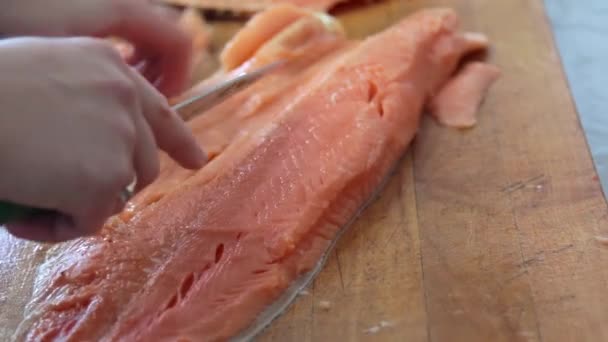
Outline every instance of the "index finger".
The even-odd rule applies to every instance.
[[[140,74],[131,69],[131,75],[139,90],[142,112],[154,136],[157,145],[171,157],[184,167],[192,169],[197,169],[203,166],[207,159],[191,131],[184,122],[170,107],[166,99],[153,88]]]

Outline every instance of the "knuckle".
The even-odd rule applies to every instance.
[[[77,176],[77,188],[81,195],[79,198],[93,198],[97,201],[104,201],[111,197],[116,196],[117,191],[121,190],[135,179],[130,153],[126,151],[117,156],[116,153],[90,158],[89,162],[83,162],[79,168]],[[78,207],[80,203],[71,203],[70,207]]]
[[[90,216],[104,207],[114,192],[116,187],[112,169],[107,168],[103,172],[99,171],[98,163],[90,163],[80,169],[79,180],[79,196],[69,203],[70,212],[77,216],[85,215]]]
[[[112,63],[107,63],[107,60],[101,60],[93,67],[97,68],[97,73],[92,75],[90,79],[91,84],[94,89],[104,96],[104,98],[113,102],[117,102],[120,106],[127,107],[131,110],[137,105],[137,100],[138,94],[135,81],[130,77],[128,69]],[[116,51],[117,58],[120,58],[119,53]]]
[[[79,183],[81,188],[88,190],[87,192],[94,192],[100,187],[99,184],[103,178],[102,174],[98,170],[98,166],[94,158],[91,158],[86,161],[79,164],[77,179],[81,181]]]
[[[126,146],[124,147],[130,151],[134,145],[136,141],[136,128],[129,114],[124,115],[117,115],[115,126],[115,131]]]
[[[107,170],[102,182],[99,183],[99,191],[105,201],[113,203],[118,197],[120,192],[134,180],[135,176],[130,162],[127,162],[128,158],[119,158],[119,160],[114,162],[114,166],[109,170]]]
[[[93,51],[98,55],[103,56],[107,58],[114,58],[119,61],[120,56],[118,52],[110,42],[101,39],[88,37],[80,37],[74,39],[78,39],[83,47],[91,51]]]
[[[123,74],[119,74],[114,77],[110,79],[108,86],[112,92],[117,97],[121,104],[131,110],[136,106],[137,102],[137,91],[135,86],[135,82],[129,77]]]
[[[123,204],[120,200],[120,192],[134,180],[134,173],[130,161],[130,156],[126,155],[122,157],[118,157],[114,155],[106,157],[92,158],[92,162],[84,163],[79,172],[79,200],[70,203],[69,207],[73,217],[84,219],[89,223],[85,227],[94,228],[103,222],[106,218],[115,213],[116,207]],[[90,225],[91,221],[97,222],[97,224]],[[104,168],[99,166],[104,164]]]

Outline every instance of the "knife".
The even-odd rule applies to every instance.
[[[234,94],[254,83],[265,75],[283,65],[285,61],[277,61],[250,72],[244,72],[239,74],[208,89],[173,106],[173,108],[183,120],[187,121],[193,117],[198,115],[219,104]]]
[[[219,104],[236,93],[254,83],[265,75],[283,65],[284,61],[277,61],[250,72],[244,72],[218,84],[212,86],[201,93],[193,96],[177,104],[172,107],[185,122]],[[37,217],[45,217],[58,215],[58,213],[52,210],[29,207],[6,201],[0,201],[0,225],[28,218]]]

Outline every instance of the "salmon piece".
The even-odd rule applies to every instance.
[[[349,0],[163,0],[164,3],[171,5],[194,7],[203,9],[223,11],[229,11],[236,14],[261,12],[278,4],[288,4],[319,11],[326,11],[341,3]]]
[[[247,60],[251,58],[255,53],[268,38],[273,36],[280,32],[295,21],[305,16],[309,15],[309,11],[302,9],[297,9],[290,6],[277,6],[251,19],[242,30],[237,33],[226,45],[220,56],[223,68],[228,71],[233,69],[242,64]]]
[[[212,28],[208,25],[204,18],[197,9],[193,8],[187,8],[183,10],[179,19],[179,25],[190,34],[193,38],[195,47],[203,48],[208,46],[210,40]]]
[[[429,108],[430,113],[442,124],[453,127],[464,128],[468,128],[472,127],[477,123],[476,114],[484,96],[493,83],[497,81],[501,74],[500,70],[496,66],[481,62],[472,62],[464,66],[463,70],[453,77],[433,99],[430,103]]]
[[[289,5],[278,5],[260,14],[255,17],[227,43],[220,57],[222,64],[220,70],[212,77],[200,83],[180,96],[171,99],[171,103],[177,103],[203,91],[203,90],[224,79],[230,77],[265,66],[277,60],[292,60],[292,65],[297,64],[295,59],[303,57],[304,67],[311,63],[312,56],[310,54],[316,52],[322,56],[339,41],[344,43],[345,31],[338,21],[323,13],[300,9]],[[247,102],[260,103],[260,90],[255,94],[254,101]],[[290,72],[289,79],[282,79],[281,82],[288,82],[296,76]],[[276,15],[280,19],[274,19]],[[273,37],[270,41],[267,37]],[[245,54],[246,58],[240,57]]]
[[[336,33],[343,36],[345,32],[341,25],[329,15],[319,12],[297,8],[290,5],[277,5],[253,18],[226,45],[220,56],[221,63],[225,71],[230,71],[241,65],[246,61],[255,64],[247,67],[257,67],[268,63],[268,60],[291,59],[308,52],[310,48],[309,43],[314,42],[316,38],[323,37],[324,32]],[[266,40],[271,36],[277,36],[270,41]],[[263,50],[262,54],[257,50]]]
[[[191,8],[187,8],[182,13],[179,20],[179,25],[192,37],[193,49],[195,55],[193,59],[194,65],[198,65],[206,55],[205,54],[210,44],[212,33],[212,27],[208,25],[197,9]]]
[[[201,116],[195,117],[189,124],[200,143],[215,156],[201,171],[184,170],[163,155],[161,177],[134,198],[126,214],[112,218],[98,236],[75,240],[56,247],[39,270],[32,298],[14,338],[19,341],[224,341],[245,332],[268,307],[287,293],[299,278],[318,270],[334,240],[379,188],[415,136],[425,104],[452,76],[464,55],[481,47],[460,31],[458,16],[450,9],[424,10],[361,42],[348,41],[327,18],[309,13],[301,17],[300,9],[287,6],[280,11],[291,11],[292,22],[282,31],[258,40],[254,47],[231,47],[253,55],[231,71],[222,71],[204,85],[256,63],[269,63],[274,50],[284,59],[282,45],[299,40],[308,51],[288,57],[285,66]],[[263,28],[270,24],[257,21]]]

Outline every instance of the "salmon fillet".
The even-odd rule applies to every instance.
[[[253,13],[265,10],[277,4],[289,4],[314,10],[326,11],[340,3],[348,1],[349,0],[163,0],[163,2],[172,5],[185,6],[211,10],[228,11],[233,12],[238,14],[243,13]]]
[[[450,9],[426,9],[363,41],[348,41],[337,23],[329,16],[284,5],[269,8],[236,36],[223,55],[232,63],[198,87],[205,87],[223,77],[282,58],[288,61],[283,67],[188,124],[210,155],[210,163],[197,172],[182,169],[163,155],[160,179],[136,196],[125,212],[109,221],[98,236],[75,240],[56,247],[39,270],[31,300],[14,338],[19,341],[225,341],[245,331],[266,308],[282,296],[301,277],[317,269],[334,240],[383,183],[416,134],[424,105],[448,83],[464,56],[487,45],[460,32],[458,16]],[[289,20],[281,22],[279,29],[264,29],[281,20],[274,15],[289,15]]]
[[[479,106],[483,100],[483,96],[489,88],[500,76],[500,70],[495,66],[480,62],[467,63],[459,73],[449,81],[433,99],[430,103],[429,108],[431,114],[442,124],[453,127],[466,128],[473,127],[476,123],[476,114]]]

